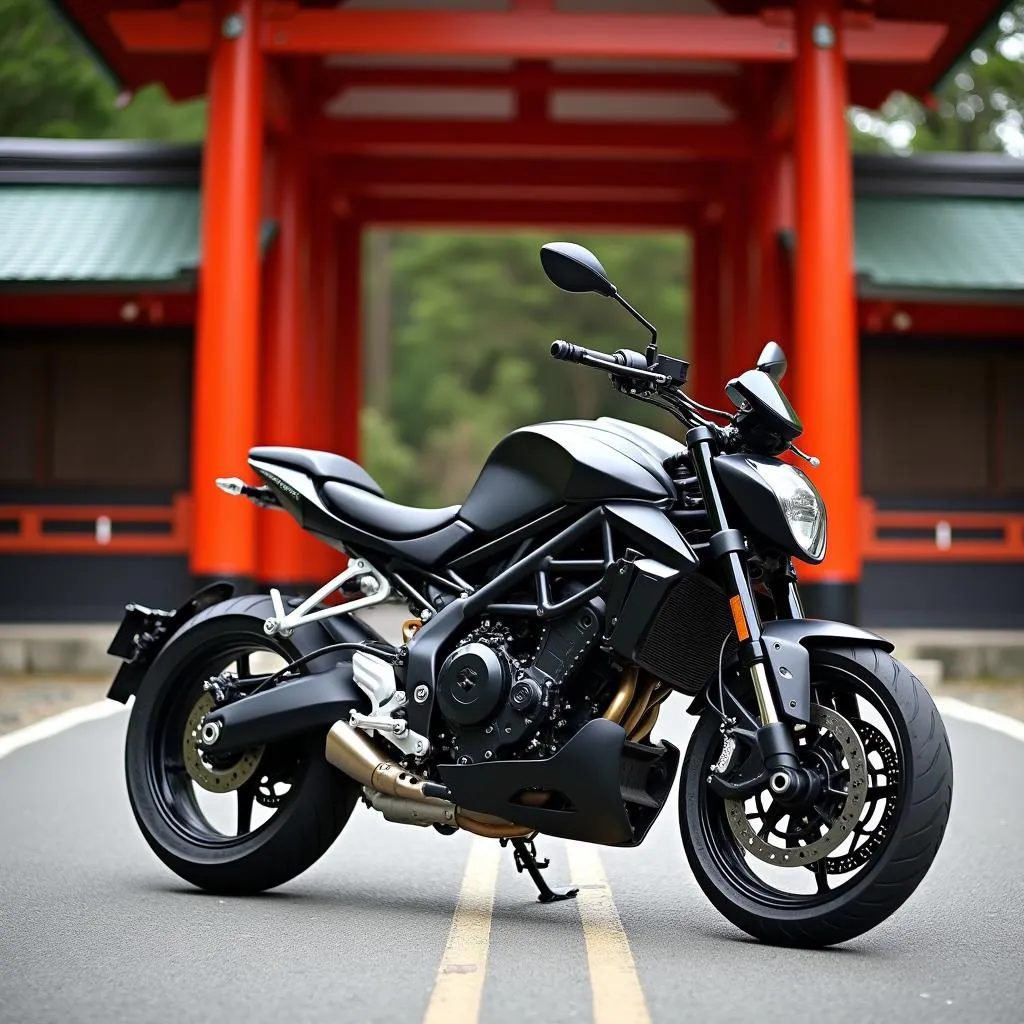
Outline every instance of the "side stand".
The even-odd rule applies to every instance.
[[[523,839],[513,839],[501,838],[500,843],[503,848],[511,842],[514,852],[515,867],[519,873],[527,871],[539,891],[538,901],[543,904],[576,898],[579,888],[571,888],[561,891],[552,889],[541,874],[541,870],[548,867],[550,862],[548,859],[538,863],[534,841],[527,842]]]

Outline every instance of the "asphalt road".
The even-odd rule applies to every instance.
[[[226,899],[201,894],[178,881],[154,858],[135,828],[122,779],[123,712],[12,751],[0,760],[0,1022],[148,1021],[421,1022],[513,1021],[704,1022],[1024,1021],[1024,743],[977,724],[947,718],[957,775],[952,815],[944,846],[923,886],[895,917],[862,938],[830,951],[796,952],[758,946],[717,915],[689,875],[679,840],[674,797],[645,844],[637,850],[600,850],[541,839],[539,852],[552,856],[551,882],[574,879],[584,885],[584,901],[540,906],[525,876],[516,876],[509,850],[501,851],[490,918],[492,843],[387,823],[361,807],[333,849],[305,876],[260,898]],[[668,709],[657,733],[684,744],[688,731],[681,703]],[[461,936],[451,928],[462,885]]]

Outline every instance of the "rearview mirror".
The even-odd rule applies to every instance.
[[[786,355],[780,346],[775,341],[769,341],[762,350],[758,358],[756,368],[767,374],[777,383],[782,379],[786,372],[788,365]]]
[[[542,246],[540,255],[543,268],[547,276],[557,287],[570,292],[595,292],[606,297],[615,296],[616,290],[598,259],[586,248],[572,242],[552,242]]]

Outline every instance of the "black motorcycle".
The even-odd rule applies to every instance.
[[[282,884],[312,865],[339,835],[359,798],[390,822],[470,832],[509,843],[547,902],[575,895],[548,887],[532,846],[536,834],[618,846],[640,845],[669,796],[679,764],[677,747],[651,738],[663,700],[682,692],[697,720],[683,764],[679,792],[681,838],[691,867],[708,898],[728,919],[762,941],[817,947],[857,937],[889,916],[920,884],[939,848],[949,812],[953,775],[945,728],[928,693],[880,637],[853,626],[803,617],[793,558],[816,564],[826,556],[826,514],[820,496],[804,472],[778,459],[802,432],[801,423],[778,385],[787,361],[775,343],[725,389],[737,412],[706,409],[684,393],[688,364],[658,353],[656,331],[619,295],[594,255],[572,243],[552,243],[540,251],[544,271],[559,288],[613,297],[652,332],[647,351],[605,354],[558,341],[551,355],[605,372],[618,392],[669,411],[686,427],[685,441],[615,419],[551,422],[515,430],[498,444],[462,506],[426,510],[394,504],[360,465],[334,454],[293,448],[255,447],[248,462],[264,484],[219,479],[221,489],[293,515],[304,529],[350,556],[345,571],[309,597],[233,596],[229,584],[212,584],[173,613],[129,605],[110,652],[124,659],[109,695],[120,702],[136,696],[125,741],[128,790],[137,820],[153,850],[174,872],[202,889],[249,894]],[[390,644],[353,614],[388,600],[409,605],[401,645]]]

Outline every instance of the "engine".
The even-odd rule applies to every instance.
[[[582,705],[573,710],[567,700],[567,683],[600,636],[604,609],[601,599],[596,599],[540,629],[488,618],[465,637],[443,663],[436,683],[436,700],[447,729],[438,742],[454,761],[464,764],[518,755],[541,757],[551,754],[575,729]]]

